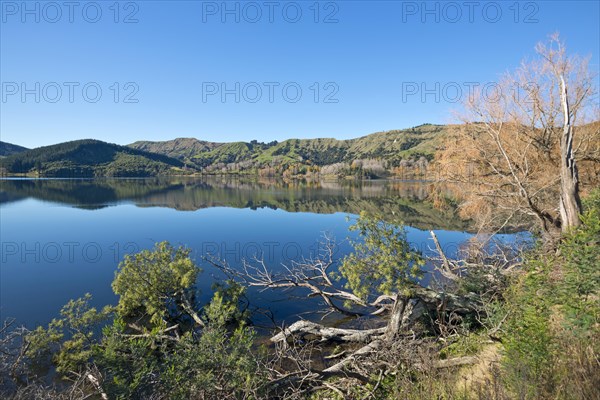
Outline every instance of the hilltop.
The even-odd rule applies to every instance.
[[[0,142],[0,157],[4,157],[30,150],[26,148],[18,145],[17,145],[1,141]]]
[[[139,177],[182,173],[183,162],[167,156],[91,139],[84,139],[46,146],[13,154],[0,160],[0,169],[3,173],[12,174],[34,174],[39,176],[60,177],[139,176]]]

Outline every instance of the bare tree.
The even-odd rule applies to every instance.
[[[466,113],[461,117],[466,124],[454,127],[444,151],[438,156],[437,161],[443,170],[442,181],[459,183],[463,194],[462,211],[465,216],[475,217],[487,228],[502,228],[510,222],[536,221],[547,242],[553,242],[560,236],[560,232],[580,224],[581,203],[579,198],[580,186],[578,164],[582,163],[591,184],[597,184],[599,178],[592,172],[599,162],[600,142],[595,76],[589,67],[589,60],[567,55],[563,44],[557,34],[551,36],[549,44],[537,44],[537,60],[525,62],[514,72],[506,74],[492,90],[480,90],[470,95],[466,103]]]

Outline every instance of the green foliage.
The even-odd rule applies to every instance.
[[[449,359],[449,358],[475,355],[482,349],[485,343],[489,341],[489,337],[481,332],[468,332],[464,335],[458,335],[449,339],[447,344],[440,350],[439,355],[441,359]]]
[[[349,164],[355,160],[366,159],[376,159],[381,162],[389,161],[389,166],[398,166],[401,160],[417,160],[421,157],[430,160],[446,132],[446,127],[427,124],[409,129],[380,132],[355,139],[341,140],[327,138],[307,139],[291,139],[280,142],[260,143],[255,140],[248,142],[214,143],[182,138],[164,142],[138,142],[128,145],[133,148],[150,151],[185,160],[192,166],[200,167],[204,173],[224,173],[224,167],[227,173],[239,173],[244,170],[253,173],[260,169],[272,167],[276,164],[285,167],[296,165],[301,173],[302,167],[331,165],[341,163]],[[348,176],[355,174],[357,178],[381,177],[371,171],[365,171],[364,175],[348,169]],[[281,175],[285,168],[276,172]],[[236,164],[226,169],[227,164]]]
[[[167,349],[152,337],[126,338],[124,326],[117,321],[115,324],[104,328],[102,340],[94,349],[94,361],[105,376],[103,388],[110,397],[115,399],[148,398],[153,391],[152,384],[156,382],[156,376],[160,373],[162,353]]]
[[[264,378],[258,364],[259,357],[253,354],[252,350],[254,335],[250,329],[241,327],[230,333],[217,323],[210,323],[197,341],[187,335],[173,350],[169,352],[164,359],[163,364],[164,371],[161,379],[163,390],[171,399],[214,398],[229,396],[229,398],[242,398],[256,390]],[[214,303],[213,310],[218,306]]]
[[[547,255],[540,248],[531,252],[525,262],[527,270],[512,287],[508,296],[507,309],[510,314],[505,327],[504,344],[505,352],[504,363],[507,379],[514,393],[524,398],[539,398],[568,399],[588,396],[598,388],[597,362],[600,352],[600,304],[598,300],[600,293],[600,205],[597,191],[588,200],[585,213],[582,217],[583,225],[566,234],[555,255]]]
[[[189,250],[181,248],[175,249],[167,242],[156,243],[153,251],[145,250],[133,255],[126,255],[124,261],[119,264],[112,286],[115,293],[120,296],[117,309],[121,317],[148,316],[153,327],[165,327],[163,323],[176,317],[183,301],[190,301],[197,276],[200,270],[189,257]]]
[[[156,330],[142,337],[127,337],[123,320],[117,319],[112,326],[105,328],[102,343],[96,347],[95,359],[103,372],[109,377],[105,385],[107,393],[117,399],[146,398],[152,394],[165,396],[171,399],[210,398],[239,398],[256,391],[265,378],[257,367],[260,357],[253,353],[254,332],[234,318],[244,315],[237,307],[239,297],[243,292],[242,288],[236,285],[219,287],[206,309],[207,323],[200,333],[190,330],[185,331],[179,339],[165,340],[162,333]],[[238,325],[232,331],[227,326],[232,324]]]
[[[565,314],[565,324],[577,334],[583,334],[600,323],[600,190],[596,190],[589,198],[586,205],[588,211],[582,216],[583,228],[568,233],[560,247],[562,270],[564,278],[558,288],[560,298]]]
[[[554,287],[549,284],[549,272],[544,261],[530,261],[529,265],[534,268],[521,278],[520,282],[513,286],[509,298],[510,315],[505,328],[509,333],[504,341],[505,355],[505,366],[514,384],[524,383],[524,386],[529,386],[533,389],[538,386],[552,385],[551,378],[551,371],[553,363],[553,357],[557,349],[557,344],[553,339],[549,323],[552,299],[556,297]]]
[[[145,141],[138,141],[127,146],[128,147],[148,152],[167,155],[166,156],[182,160],[184,159],[188,159],[200,153],[209,151],[221,145],[221,143],[218,143],[203,141],[193,138],[176,138],[178,139],[157,142]]]
[[[367,299],[369,295],[401,293],[409,291],[415,280],[421,277],[423,273],[421,268],[424,264],[424,260],[419,253],[410,248],[404,228],[399,228],[398,226],[361,212],[355,224],[349,228],[353,231],[358,231],[361,240],[351,241],[354,251],[343,259],[340,269],[340,273],[347,281],[347,286],[360,298]]]
[[[75,377],[97,370],[102,390],[112,399],[132,399],[163,398],[176,399],[253,398],[265,381],[265,372],[258,369],[262,356],[254,350],[255,332],[245,325],[246,313],[239,308],[245,289],[232,281],[217,285],[212,300],[205,308],[206,323],[199,329],[194,324],[178,323],[167,327],[164,320],[177,320],[180,314],[201,311],[185,307],[178,309],[184,293],[192,292],[199,270],[189,257],[189,251],[165,243],[157,243],[153,251],[146,250],[124,259],[112,285],[120,297],[118,307],[106,307],[101,312],[90,306],[91,295],[69,302],[61,309],[61,318],[53,320],[46,328],[39,327],[27,335],[27,359],[32,373],[54,366],[60,376]],[[111,317],[113,324],[105,325]],[[135,316],[134,324],[128,323]]]
[[[249,316],[247,310],[242,311],[240,307],[241,298],[245,292],[245,288],[238,283],[232,280],[228,280],[225,284],[218,283],[213,286],[214,293],[211,301],[205,309],[205,315],[210,324],[217,327],[224,327],[228,324],[233,323],[243,323]]]
[[[51,355],[58,372],[65,373],[81,370],[89,361],[92,356],[95,337],[101,325],[105,323],[111,317],[113,310],[108,306],[99,311],[95,308],[90,306],[91,295],[87,294],[83,297],[75,300],[71,300],[60,310],[61,318],[52,320],[47,328],[39,327],[25,337],[29,344],[27,355],[37,367],[44,367],[43,359]]]
[[[255,152],[260,152],[259,147],[254,148],[252,145],[242,142],[235,142],[231,143],[226,143],[212,149],[197,154],[193,156],[194,162],[203,167],[219,163],[231,163],[251,159]]]
[[[24,337],[28,345],[26,353],[33,370],[38,371],[44,371],[51,367],[54,355],[60,348],[60,343],[64,336],[61,329],[55,325],[57,323],[52,323],[46,328],[39,326]]]

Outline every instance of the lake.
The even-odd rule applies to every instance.
[[[409,240],[413,246],[427,252],[433,245],[427,230],[435,230],[443,246],[451,255],[469,235],[467,224],[451,214],[439,211],[426,202],[428,185],[423,183],[382,181],[348,182],[290,183],[274,181],[252,181],[228,178],[157,178],[153,179],[106,179],[84,180],[34,179],[0,179],[0,225],[1,245],[0,286],[0,319],[13,318],[30,327],[49,322],[68,300],[91,292],[95,306],[117,303],[111,287],[117,265],[124,255],[153,247],[155,242],[164,241],[189,247],[196,262],[204,271],[198,282],[202,301],[211,297],[211,286],[220,274],[202,258],[207,254],[225,259],[233,266],[260,253],[270,268],[276,269],[302,257],[309,257],[323,248],[319,242],[325,232],[340,242],[336,253],[339,258],[348,253],[348,228],[360,210],[377,211],[400,218],[407,226]],[[293,320],[308,310],[306,304],[287,293],[250,291],[248,296],[253,306],[270,309],[278,320]]]

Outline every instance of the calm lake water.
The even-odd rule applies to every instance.
[[[204,270],[199,279],[202,300],[209,299],[217,271],[202,260],[205,254],[226,258],[231,265],[239,265],[243,259],[260,253],[269,267],[276,269],[302,256],[308,257],[320,249],[319,241],[325,231],[340,242],[337,254],[340,258],[350,250],[344,240],[349,236],[348,227],[361,210],[375,210],[401,218],[408,227],[408,238],[414,246],[426,251],[433,245],[427,230],[434,229],[450,254],[469,236],[466,224],[454,217],[436,210],[426,203],[427,185],[420,183],[392,182],[338,182],[311,184],[272,182],[250,182],[228,179],[199,180],[179,178],[173,179],[28,180],[14,179],[0,180],[0,234],[1,238],[0,293],[0,320],[12,317],[29,326],[48,323],[69,299],[91,293],[96,306],[117,302],[110,286],[117,266],[125,254],[153,247],[154,243],[165,240],[189,247],[195,260]],[[251,291],[248,296],[253,305],[271,309],[278,319],[293,319],[306,310],[306,304],[281,293]]]

